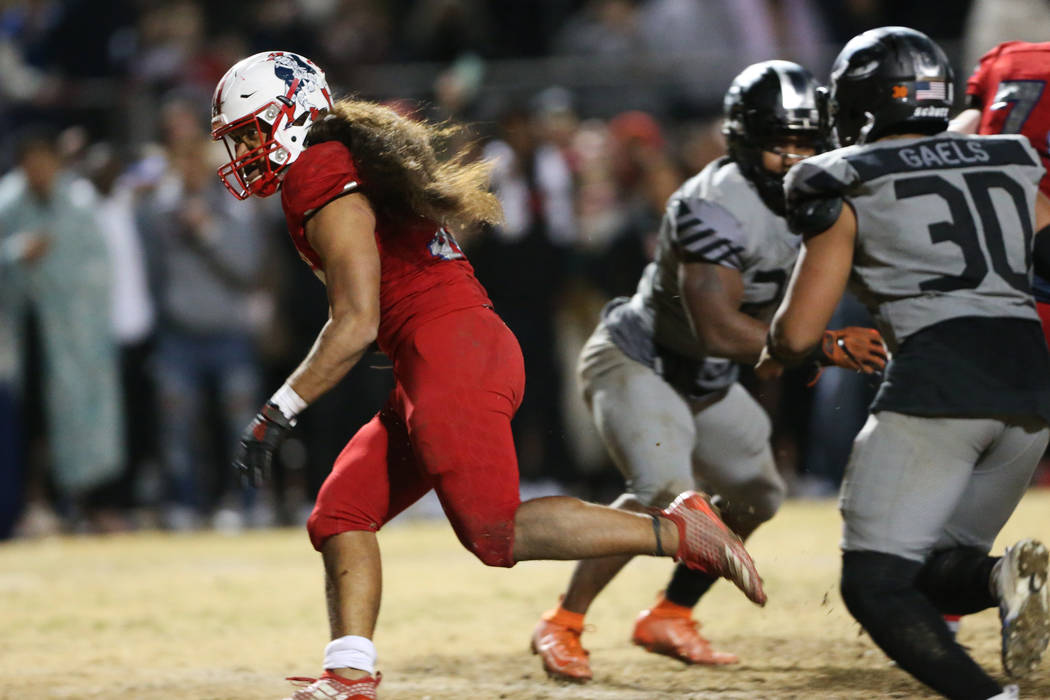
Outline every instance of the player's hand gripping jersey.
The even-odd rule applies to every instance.
[[[1050,169],[1050,92],[1047,88],[1047,82],[1050,77],[1050,42],[1036,43],[1013,41],[998,45],[982,57],[975,72],[967,82],[966,91],[971,104],[982,111],[978,134],[1023,134],[1038,152],[1044,166]],[[1033,285],[1036,298],[1043,303],[1050,303],[1050,282],[1037,277]],[[1050,197],[1050,172],[1042,177],[1040,189]]]
[[[432,222],[420,219],[415,223],[406,224],[389,221],[377,213],[375,237],[381,260],[379,347],[389,355],[407,333],[426,321],[456,310],[492,304],[452,235]],[[309,218],[326,204],[339,197],[355,192],[368,193],[368,184],[361,180],[351,154],[345,145],[337,141],[328,141],[309,146],[288,169],[281,190],[281,198],[289,232],[299,254],[324,281],[324,273],[320,259],[307,240],[304,229]]]
[[[656,258],[645,269],[634,297],[612,300],[602,315],[617,345],[631,358],[652,368],[684,396],[696,399],[729,386],[736,381],[739,371],[737,364],[725,358],[705,358],[682,303],[677,274],[681,263],[700,262],[721,265],[740,271],[745,286],[741,311],[761,320],[769,320],[783,296],[785,285],[797,257],[800,239],[789,231],[784,219],[769,211],[754,186],[741,173],[737,164],[724,158],[712,163],[682,185],[670,199],[661,224]]]
[[[1036,315],[1030,282],[1035,199],[1043,169],[1037,154],[1025,138],[1014,136],[967,136],[946,132],[931,137],[894,139],[840,149],[808,159],[792,168],[784,182],[790,212],[817,201],[845,200],[857,217],[857,236],[850,287],[874,317],[890,350],[895,354],[871,411],[887,409],[918,415],[1039,414],[1050,419],[1050,370]],[[1032,335],[1032,341],[1013,342],[1014,334]]]

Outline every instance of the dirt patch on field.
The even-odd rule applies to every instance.
[[[845,612],[837,593],[839,519],[833,503],[792,502],[754,538],[751,548],[766,580],[770,603],[762,610],[751,605],[734,588],[720,583],[697,608],[705,633],[721,648],[738,653],[743,662],[726,668],[689,667],[631,646],[629,638],[634,617],[666,582],[671,562],[645,557],[631,563],[592,608],[583,642],[591,651],[595,680],[583,687],[548,681],[527,645],[536,617],[555,602],[571,571],[571,563],[526,563],[509,570],[487,569],[463,551],[444,522],[409,522],[383,532],[385,598],[376,641],[385,678],[379,691],[382,700],[507,700],[820,699],[920,698],[933,696],[886,660]],[[275,700],[291,694],[283,676],[318,673],[326,632],[319,560],[301,531],[269,531],[232,538],[211,534],[177,537],[153,534],[8,543],[0,548],[0,699],[91,698],[150,700]],[[1008,525],[995,551],[1018,537],[1037,536],[1050,542],[1050,492],[1031,492]],[[964,619],[961,639],[982,665],[998,676],[998,619],[992,610]],[[1050,664],[1021,683],[1022,698],[1050,698]]]

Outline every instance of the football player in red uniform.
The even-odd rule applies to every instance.
[[[757,604],[766,601],[760,579],[747,552],[701,495],[689,491],[660,513],[636,514],[558,496],[520,502],[516,458],[510,423],[524,392],[524,371],[518,343],[497,315],[450,231],[457,227],[500,221],[500,205],[487,188],[487,165],[466,162],[461,154],[439,159],[435,146],[448,130],[408,119],[383,106],[356,100],[333,102],[322,72],[309,59],[287,52],[267,52],[246,58],[232,67],[217,85],[212,108],[212,134],[226,144],[231,160],[218,173],[237,198],[280,193],[290,235],[300,255],[326,284],[330,316],[306,358],[260,411],[242,437],[235,465],[256,485],[266,478],[276,446],[294,425],[298,413],[341,380],[375,340],[392,361],[397,384],[381,411],[348,442],[320,491],[307,527],[312,543],[323,556],[332,640],[325,649],[324,674],[292,695],[294,700],[374,698],[378,682],[372,638],[380,601],[381,577],[376,530],[433,488],[462,544],[487,565],[508,567],[527,559],[576,559],[622,554],[671,555],[699,569],[730,578]]]
[[[1045,167],[1050,169],[1050,91],[1046,88],[1050,79],[1050,42],[1034,43],[1019,41],[1009,41],[998,45],[984,55],[967,83],[967,108],[952,121],[950,129],[966,133],[991,134],[1013,133],[1025,135],[1039,154]],[[1048,345],[1050,345],[1050,281],[1036,274],[1033,281],[1033,290]],[[1040,191],[1050,197],[1050,172],[1040,182]]]

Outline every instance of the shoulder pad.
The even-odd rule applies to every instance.
[[[820,197],[806,198],[790,203],[787,214],[787,220],[790,230],[795,233],[807,237],[824,232],[836,222],[842,210],[843,200],[841,196]]]

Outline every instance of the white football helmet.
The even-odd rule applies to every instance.
[[[310,60],[296,53],[274,51],[259,53],[242,60],[229,69],[217,85],[213,96],[211,129],[213,140],[223,140],[231,160],[218,169],[218,175],[230,192],[240,200],[254,194],[265,198],[278,190],[285,170],[301,154],[309,127],[332,107],[331,94],[322,71]],[[237,145],[247,138],[252,147],[238,154]]]

